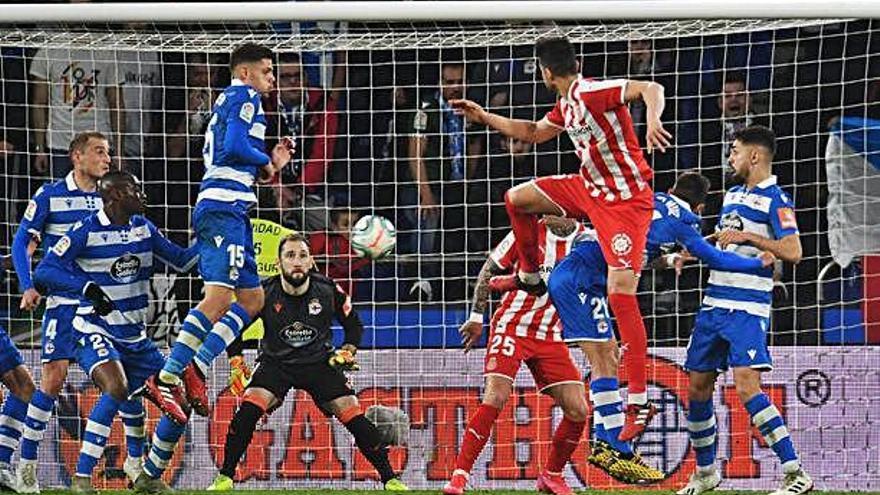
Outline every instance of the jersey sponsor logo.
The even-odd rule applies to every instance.
[[[70,237],[66,235],[61,237],[51,249],[53,253],[60,257],[64,256],[71,244]]]
[[[309,301],[308,308],[309,314],[314,316],[320,314],[323,308],[320,302],[317,298],[313,298]]]
[[[612,237],[611,244],[612,252],[619,256],[626,255],[630,253],[632,249],[633,243],[630,237],[625,233],[618,233]]]
[[[36,214],[38,207],[37,203],[33,200],[30,200],[26,209],[24,213],[24,218],[29,221],[33,220]]]
[[[139,258],[127,252],[126,254],[116,259],[110,267],[110,275],[113,280],[120,283],[130,283],[135,281],[141,267],[141,262]]]
[[[290,325],[289,325],[281,330],[279,334],[282,340],[289,345],[295,348],[299,348],[307,345],[313,341],[317,336],[318,334],[317,330],[313,327],[298,321]]]
[[[797,229],[797,225],[796,218],[795,214],[792,208],[786,207],[780,208],[777,211],[781,227],[787,229]]]
[[[720,221],[720,226],[722,230],[731,229],[740,231],[744,230],[744,223],[742,219],[738,213],[734,211],[723,215]]]
[[[229,279],[234,282],[238,280],[240,275],[238,268],[235,267],[231,267],[229,271]]]
[[[256,110],[254,104],[250,102],[245,102],[242,106],[240,110],[239,117],[247,123],[251,123],[255,114]]]

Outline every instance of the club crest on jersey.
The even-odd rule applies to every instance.
[[[596,325],[598,333],[602,334],[607,333],[610,327],[607,321],[603,319],[600,319],[602,320],[597,321]]]
[[[127,253],[116,259],[112,264],[110,268],[110,274],[112,279],[119,283],[130,283],[135,281],[141,267],[141,262],[139,258],[129,253]]]
[[[312,298],[309,302],[308,306],[309,314],[314,316],[320,314],[323,308],[320,302],[317,298]]]
[[[234,282],[238,280],[240,275],[239,270],[235,267],[231,267],[229,271],[229,279]]]
[[[611,248],[614,253],[619,256],[627,255],[631,252],[633,244],[631,238],[625,233],[619,233],[614,235],[611,241]]]

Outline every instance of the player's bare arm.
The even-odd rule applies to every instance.
[[[665,106],[665,88],[656,82],[628,80],[624,96],[624,100],[628,103],[640,99],[644,101],[647,109],[647,123],[646,140],[648,153],[652,153],[655,147],[664,153],[671,143],[672,134],[664,128],[661,119]]]
[[[720,248],[724,248],[730,244],[743,244],[747,243],[761,250],[770,252],[780,260],[794,264],[800,263],[802,257],[802,246],[799,238],[799,234],[792,234],[777,240],[772,239],[749,232],[745,232],[731,229],[727,229],[717,234],[717,243]]]
[[[488,112],[480,105],[470,100],[464,99],[458,100],[450,100],[450,105],[459,113],[465,117],[468,121],[485,125],[509,137],[532,143],[542,143],[556,137],[564,130],[555,126],[543,119],[538,122],[508,118]]]
[[[475,289],[471,307],[471,318],[467,321],[463,323],[459,330],[464,348],[465,353],[469,352],[473,346],[481,337],[483,328],[483,316],[487,308],[490,291],[489,280],[494,276],[501,274],[505,272],[493,259],[488,258],[481,269]]]

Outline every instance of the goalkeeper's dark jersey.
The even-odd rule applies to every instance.
[[[259,315],[263,321],[265,333],[260,345],[258,360],[270,359],[277,363],[292,365],[314,363],[327,360],[334,349],[331,326],[334,318],[341,324],[345,332],[344,343],[359,346],[364,327],[357,313],[353,308],[349,296],[330,279],[322,275],[311,273],[309,289],[302,296],[293,296],[283,291],[280,275],[271,278],[264,282],[265,304]]]

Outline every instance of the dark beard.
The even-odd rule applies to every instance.
[[[301,286],[309,280],[310,274],[311,273],[307,272],[302,277],[296,278],[285,273],[282,273],[282,276],[287,283],[296,288]]]

